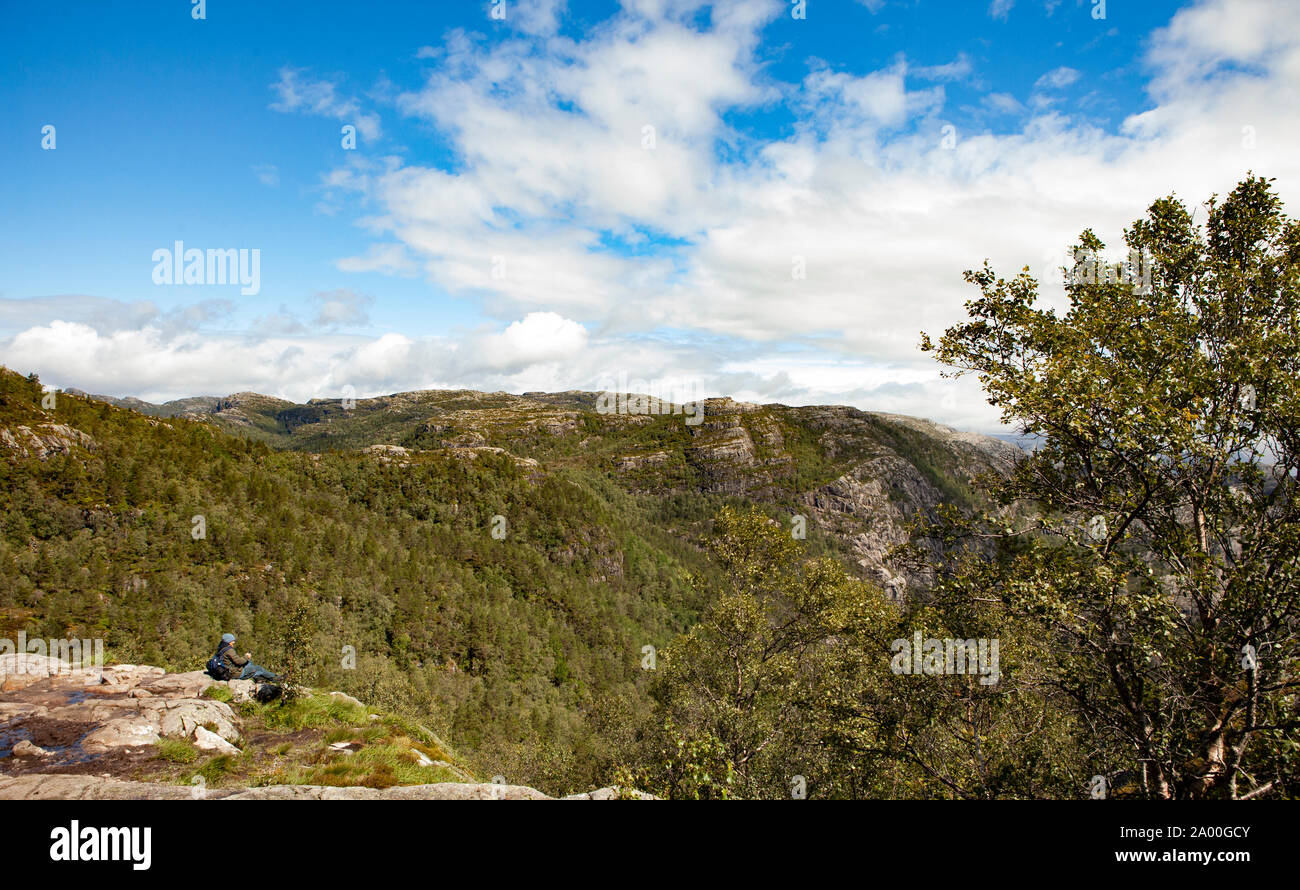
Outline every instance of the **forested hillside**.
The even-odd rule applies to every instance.
[[[783,522],[807,513],[807,552],[846,555],[859,576],[885,572],[881,556],[909,516],[947,497],[961,499],[970,476],[1006,460],[1006,445],[944,436],[941,428],[844,409],[790,409],[711,401],[698,428],[677,415],[598,414],[581,393],[533,397],[435,392],[302,406],[250,396],[191,401],[175,411],[134,403],[156,417],[69,392],[47,397],[37,379],[0,373],[1,469],[6,497],[0,546],[0,633],[105,638],[111,658],[189,669],[202,663],[222,631],[233,630],[266,663],[302,659],[295,642],[308,641],[302,675],[420,717],[454,742],[480,769],[558,792],[598,785],[649,708],[643,647],[660,647],[691,627],[720,588],[723,574],[699,543],[724,504],[755,505]]]
[[[309,609],[311,673],[383,705],[417,710],[498,772],[546,776],[548,752],[597,745],[587,724],[606,696],[636,701],[641,646],[661,642],[688,625],[698,608],[684,573],[710,570],[693,547],[654,522],[645,506],[596,475],[561,470],[541,474],[504,456],[421,455],[396,464],[358,453],[284,453],[190,420],[160,420],[61,393],[53,411],[42,412],[40,385],[9,372],[0,375],[0,426],[22,440],[22,426],[50,440],[48,453],[9,449],[0,465],[6,497],[0,555],[0,606],[5,637],[24,629],[32,636],[105,637],[113,659],[199,666],[223,630],[233,630],[270,664],[283,660],[282,622],[297,603]],[[344,646],[355,647],[357,670],[343,670]],[[503,540],[491,535],[495,515],[508,518]],[[203,517],[205,537],[195,540],[195,516]],[[601,751],[578,755],[599,764]]]
[[[756,503],[786,518],[802,514],[819,533],[808,536],[810,548],[835,550],[859,572],[900,595],[909,579],[896,573],[884,557],[890,548],[906,541],[909,522],[946,502],[970,509],[979,502],[976,481],[981,474],[1005,475],[1023,451],[999,439],[959,432],[925,420],[834,406],[754,405],[721,398],[703,400],[691,423],[673,406],[649,399],[614,401],[589,392],[507,394],[464,391],[421,391],[364,399],[319,399],[300,405],[248,392],[220,398],[188,398],[160,405],[94,396],[160,418],[180,417],[207,421],[228,432],[282,449],[312,452],[371,449],[378,459],[402,463],[438,454],[464,457],[507,452],[543,473],[595,474],[638,499],[659,523],[709,519],[723,502]]]

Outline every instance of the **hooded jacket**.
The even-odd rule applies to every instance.
[[[226,667],[231,678],[238,678],[242,672],[243,668],[249,663],[249,659],[244,658],[238,654],[233,643],[221,642],[217,654]]]

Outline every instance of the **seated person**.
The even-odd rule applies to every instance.
[[[222,667],[227,679],[278,681],[280,677],[251,662],[251,653],[245,653],[242,657],[234,650],[235,634],[227,633],[222,636],[220,645],[214,658]]]

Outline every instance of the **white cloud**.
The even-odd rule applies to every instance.
[[[101,297],[82,295],[54,295],[21,299],[0,299],[0,333],[17,333],[29,328],[61,320],[72,320],[103,334],[152,326],[170,335],[197,330],[200,325],[229,317],[235,305],[227,299],[208,299],[164,311],[151,300],[125,302]]]
[[[974,69],[968,56],[963,51],[953,61],[945,64],[933,66],[913,66],[908,69],[909,74],[923,79],[941,81],[954,81],[966,78]]]
[[[859,76],[823,69],[812,72],[804,82],[806,100],[818,113],[834,115],[836,122],[854,124],[871,128],[899,126],[905,119],[908,111],[908,95],[905,85],[904,66],[892,68]]]
[[[992,0],[989,6],[988,13],[990,17],[997,19],[1006,20],[1012,7],[1014,6],[1015,0]]]
[[[541,51],[478,45],[461,34],[441,51],[448,63],[422,90],[402,97],[406,108],[450,133],[467,162],[455,175],[402,167],[387,174],[381,192],[388,233],[428,260],[432,279],[456,293],[478,293],[496,313],[556,310],[603,330],[630,332],[663,326],[768,343],[794,338],[832,351],[852,368],[932,369],[932,361],[915,350],[919,329],[936,332],[959,318],[969,290],[960,273],[988,258],[1007,273],[1027,264],[1047,277],[1044,292],[1059,299],[1053,267],[1081,229],[1090,225],[1112,240],[1154,197],[1174,191],[1195,200],[1230,187],[1250,167],[1283,175],[1300,172],[1287,147],[1300,128],[1289,118],[1263,140],[1264,130],[1279,123],[1277,96],[1296,92],[1285,76],[1297,45],[1294,12],[1286,20],[1256,21],[1254,37],[1212,42],[1211,25],[1179,21],[1154,37],[1149,58],[1157,107],[1108,135],[1086,119],[1040,109],[1009,135],[962,134],[952,151],[941,146],[943,88],[913,89],[908,80],[965,77],[970,60],[911,70],[903,59],[862,76],[816,66],[791,97],[802,117],[792,136],[760,147],[742,160],[718,161],[713,142],[729,138],[718,109],[760,102],[765,90],[754,56],[756,20],[744,28],[698,33],[671,21],[628,18],[586,43]],[[1213,80],[1166,81],[1172,60],[1192,46],[1226,58],[1246,58],[1251,42],[1277,48],[1269,77],[1224,70]],[[595,232],[646,226],[686,243],[650,262],[602,250]],[[1239,149],[1243,110],[1260,123],[1261,141],[1252,155]],[[1022,115],[1026,109],[1013,95],[994,93],[983,100],[995,114]],[[637,145],[641,121],[662,120],[654,152]],[[1045,74],[1038,87],[1064,88],[1078,77],[1065,66]],[[663,72],[676,104],[665,114],[661,84],[644,82],[643,71]],[[710,76],[676,77],[683,58],[697,58]],[[1210,157],[1195,144],[1208,138],[1230,149]],[[949,416],[944,406],[919,402],[913,412]],[[508,275],[491,279],[492,256],[506,259]],[[796,256],[806,263],[807,279],[791,278]]]
[[[805,352],[793,357],[786,351],[754,352],[729,358],[684,344],[634,338],[590,336],[580,324],[552,313],[533,313],[497,331],[481,331],[458,337],[411,337],[391,332],[378,337],[306,336],[264,328],[260,337],[223,333],[168,335],[156,327],[103,334],[84,324],[59,321],[29,329],[2,345],[5,365],[22,372],[39,368],[44,383],[160,401],[199,394],[218,395],[251,390],[301,402],[315,397],[370,396],[421,388],[461,388],[516,392],[579,389],[598,391],[622,380],[647,382],[659,392],[720,395],[758,402],[859,404],[877,410],[918,415],[918,405],[943,406],[945,420],[965,428],[988,427],[974,381],[942,380],[934,367],[905,370]]]
[[[1066,66],[1060,66],[1042,75],[1035,83],[1035,89],[1061,89],[1072,84],[1080,78],[1080,71]]]
[[[317,314],[313,324],[322,327],[355,326],[369,323],[368,308],[374,301],[373,297],[356,293],[350,289],[342,288],[316,294],[312,298],[317,307]]]
[[[85,389],[146,396],[165,379],[175,395],[273,388],[286,397],[309,398],[348,383],[369,394],[436,385],[510,390],[583,388],[624,369],[633,378],[692,375],[706,391],[762,401],[845,402],[989,430],[997,418],[965,381],[940,381],[938,365],[915,348],[921,329],[934,334],[960,319],[972,291],[960,274],[988,259],[1005,275],[1027,265],[1042,276],[1044,298],[1059,305],[1063,294],[1053,268],[1084,226],[1111,242],[1156,197],[1174,192],[1193,204],[1230,188],[1250,169],[1274,177],[1293,214],[1300,180],[1300,118],[1285,111],[1300,104],[1300,6],[1213,0],[1180,11],[1148,41],[1149,108],[1108,133],[1040,91],[1069,86],[1069,68],[1045,73],[1026,110],[1011,96],[986,101],[1016,115],[1013,132],[959,132],[951,149],[942,143],[947,81],[968,76],[969,59],[924,69],[897,58],[878,70],[855,75],[817,63],[800,83],[775,84],[761,65],[758,32],[788,7],[781,3],[727,6],[704,32],[692,24],[690,4],[644,0],[579,43],[559,36],[488,41],[457,33],[430,51],[429,80],[397,97],[399,108],[438,130],[457,156],[453,173],[400,158],[351,158],[323,181],[333,206],[362,206],[372,244],[337,262],[341,270],[426,275],[440,290],[479,301],[494,323],[482,331],[361,337],[288,335],[289,326],[243,337],[167,327],[155,308],[138,306],[122,329],[72,318],[76,312],[108,314],[105,307],[46,304],[28,323],[0,309],[15,335],[0,344],[3,361]],[[797,116],[789,133],[765,143],[730,130],[725,113],[780,101]],[[654,148],[642,148],[645,125],[654,126]],[[1253,149],[1242,139],[1245,126],[1255,128]],[[791,276],[801,260],[807,277]]]
[[[1019,114],[1024,110],[1024,106],[1013,96],[1007,93],[995,93],[987,93],[981,100],[983,106],[996,114],[1009,115]]]
[[[567,0],[526,0],[507,6],[507,19],[514,25],[527,33],[542,36],[552,35],[557,31],[560,19],[565,10]]]
[[[266,164],[254,165],[252,169],[259,182],[270,187],[277,187],[280,183],[279,172],[276,165]]]
[[[412,275],[416,270],[416,266],[403,244],[372,244],[367,250],[365,256],[344,258],[336,261],[336,267],[345,272],[378,272],[390,275]]]
[[[1167,26],[1156,33],[1148,59],[1155,73],[1154,87],[1158,98],[1179,92],[1228,64],[1240,65],[1257,72],[1291,75],[1293,85],[1297,72],[1297,42],[1300,38],[1296,4],[1281,4],[1267,0],[1218,0],[1198,4],[1179,11]]]
[[[486,361],[494,368],[516,368],[543,362],[572,359],[585,349],[588,339],[587,331],[580,324],[551,312],[534,312],[511,324],[501,333],[486,338],[478,345]]]
[[[302,70],[285,67],[279,71],[280,80],[271,86],[277,98],[269,107],[273,110],[283,112],[298,112],[334,118],[347,124],[352,124],[368,140],[377,139],[381,132],[380,118],[375,114],[363,111],[357,99],[339,95],[337,83],[327,80],[313,80],[305,77]]]

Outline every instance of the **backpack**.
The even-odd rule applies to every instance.
[[[226,681],[230,679],[230,672],[229,667],[221,657],[227,647],[223,645],[214,656],[211,657],[207,663],[206,669],[208,674],[217,680]]]
[[[259,703],[268,703],[280,697],[283,693],[283,689],[279,684],[273,683],[264,683],[256,688],[254,696]]]

